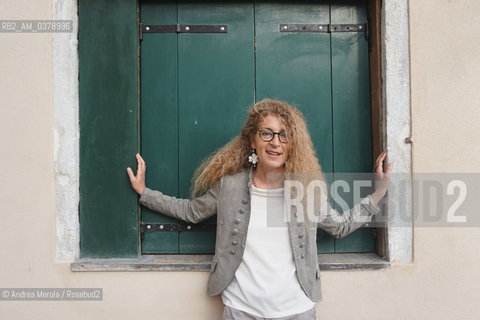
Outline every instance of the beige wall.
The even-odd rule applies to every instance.
[[[0,287],[103,287],[104,299],[100,302],[0,302],[0,319],[143,319],[221,319],[222,304],[219,297],[212,298],[205,295],[208,272],[70,272],[70,263],[56,263],[55,185],[53,165],[53,115],[52,34],[0,34],[0,139],[1,143],[0,174]],[[416,172],[480,172],[480,60],[477,55],[480,50],[480,2],[476,0],[410,0],[410,26],[413,146],[413,167]],[[475,319],[479,316],[480,251],[475,247],[480,241],[480,228],[416,228],[414,232],[414,262],[410,265],[394,265],[384,271],[322,272],[324,300],[317,304],[317,319]],[[0,6],[0,19],[52,19],[51,1],[24,1],[1,1]]]

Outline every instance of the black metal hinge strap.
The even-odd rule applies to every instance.
[[[216,224],[190,224],[168,223],[149,223],[141,222],[141,228],[142,232],[182,232],[191,231],[195,232],[202,231],[209,231],[216,232]]]
[[[145,236],[145,232],[186,232],[191,231],[196,232],[200,231],[209,232],[215,232],[217,224],[190,224],[168,223],[148,223],[142,222],[140,230],[141,230],[141,239],[143,240]]]
[[[363,24],[280,24],[279,26],[280,32],[308,32],[325,33],[348,32],[364,32],[367,28],[367,23]]]
[[[145,33],[228,33],[228,25],[189,25],[183,24],[161,25],[143,25],[141,22],[140,27],[140,41],[143,37],[142,34]]]

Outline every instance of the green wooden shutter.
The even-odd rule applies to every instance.
[[[177,35],[167,34],[144,34],[141,43],[141,99],[142,103],[141,114],[141,133],[142,156],[147,164],[146,183],[150,188],[159,190],[169,195],[178,196],[178,124]],[[149,2],[141,2],[141,15],[143,24],[177,24],[177,5],[176,1],[154,5]],[[171,232],[146,232],[142,244],[142,253],[162,252],[167,253],[178,253],[178,234]],[[150,211],[146,207],[141,207],[142,221],[149,223],[173,223],[177,220]]]
[[[139,256],[138,199],[131,187],[126,170],[128,166],[136,168],[135,154],[138,150],[138,120],[137,99],[138,95],[137,54],[137,25],[136,2],[128,0],[105,1],[79,0],[79,79],[80,121],[80,254],[82,258],[109,258],[120,257],[131,258]]]
[[[318,157],[325,172],[369,172],[371,168],[371,122],[369,94],[368,45],[364,33],[279,33],[279,25],[283,23],[348,24],[364,23],[366,19],[366,3],[358,1],[330,5],[330,1],[282,2],[274,3],[265,1],[223,2],[163,2],[143,1],[141,7],[142,24],[228,24],[228,34],[162,34],[145,33],[141,44],[142,130],[142,153],[147,162],[147,184],[152,188],[174,196],[187,197],[193,171],[202,159],[236,135],[246,119],[246,110],[252,103],[266,97],[281,99],[299,106],[306,118]],[[142,253],[174,253],[213,252],[215,237],[213,232],[146,232],[142,247]],[[322,231],[318,233],[318,252],[367,252],[375,250],[375,241],[371,238],[369,229],[360,229],[343,239],[334,239]],[[149,223],[174,223],[179,222],[142,207],[142,221]],[[212,217],[203,223],[215,223],[216,219]]]
[[[365,33],[331,33],[332,85],[333,142],[334,168],[333,178],[337,179],[336,173],[347,173],[372,172],[372,143],[369,72],[368,42],[365,38]],[[346,1],[342,3],[331,3],[331,24],[363,24],[367,19],[367,6],[365,2],[357,1]],[[371,235],[371,228],[360,228],[345,238],[335,239],[335,252],[375,252],[375,242]],[[352,191],[355,176],[341,175],[341,179],[346,179]],[[353,204],[353,193],[348,195],[341,193],[351,208]],[[361,196],[363,197],[374,191],[367,188],[363,188]]]
[[[141,5],[142,24],[226,24],[230,27],[227,34],[144,33],[141,44],[142,144],[142,154],[147,164],[147,186],[170,195],[184,198],[189,197],[189,190],[194,170],[204,158],[238,134],[246,118],[247,107],[254,103],[254,54],[253,3],[239,3],[225,4],[220,2],[196,3],[143,1]],[[214,253],[215,232],[197,232],[146,232],[142,244],[142,253]],[[180,222],[142,207],[142,222],[147,223],[171,223]],[[206,220],[201,224],[216,224],[216,216]]]
[[[297,105],[305,117],[314,147],[324,172],[334,172],[332,112],[331,75],[331,52],[330,35],[322,33],[282,33],[278,32],[280,24],[330,24],[330,8],[329,1],[317,1],[315,2],[289,2],[281,4],[269,2],[256,3],[257,67],[257,95],[260,99],[266,97],[276,98]],[[326,234],[319,231],[317,245],[319,252],[335,252],[335,240]]]

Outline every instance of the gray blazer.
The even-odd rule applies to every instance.
[[[252,174],[252,169],[244,169],[235,174],[223,176],[215,185],[202,196],[192,199],[178,199],[147,188],[142,192],[139,202],[148,208],[174,218],[193,223],[197,223],[212,216],[217,214],[217,225],[215,251],[211,266],[207,287],[207,295],[212,296],[219,295],[231,282],[242,260],[250,217],[250,201]],[[321,228],[334,237],[338,238],[345,237],[366,222],[370,221],[372,216],[380,211],[379,207],[375,205],[369,195],[351,209],[340,214],[328,204],[328,210],[325,218],[320,221],[310,221],[310,219],[297,218],[294,210],[288,225],[298,281],[306,294],[312,301],[322,301],[320,271],[317,256],[316,235],[317,227]],[[357,218],[362,215],[362,223],[358,223]]]

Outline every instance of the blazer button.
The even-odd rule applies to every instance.
[[[238,218],[237,217],[234,221],[235,224],[239,224],[240,223],[240,219]]]
[[[238,245],[239,241],[238,243],[238,240],[234,240],[233,242],[232,240],[232,244],[235,246]]]
[[[299,227],[303,225],[303,222],[297,222],[297,226],[299,226]]]
[[[243,199],[242,202],[243,204],[247,204],[248,202],[248,200],[247,199]]]
[[[304,247],[304,243],[302,241],[299,245],[300,248]]]
[[[231,252],[231,255],[235,255],[236,254],[236,250],[231,250],[230,254]]]
[[[244,214],[245,212],[246,211],[242,208],[240,208],[239,211],[240,214]]]
[[[234,230],[233,228],[232,234],[234,234],[235,235],[239,233],[239,230],[235,228]]]
[[[300,238],[303,238],[304,235],[303,234],[299,234],[298,237],[298,238],[302,239]]]

